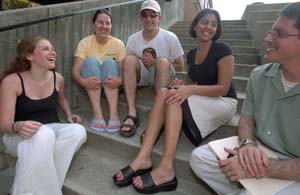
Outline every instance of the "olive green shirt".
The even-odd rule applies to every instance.
[[[246,92],[246,97],[241,111],[243,115],[255,121],[256,128],[255,129],[255,135],[262,143],[279,152],[291,157],[300,157],[300,84],[298,84],[286,92],[284,90],[279,69],[280,65],[275,63],[271,63],[256,68],[252,71]]]

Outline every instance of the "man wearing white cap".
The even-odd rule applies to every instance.
[[[175,68],[181,69],[183,66],[183,50],[177,36],[173,33],[159,27],[159,25],[161,18],[161,8],[157,1],[153,0],[147,0],[142,3],[139,14],[144,29],[131,35],[128,40],[126,45],[127,55],[123,61],[122,67],[123,83],[128,106],[128,114],[125,118],[120,130],[121,136],[129,137],[134,135],[138,126],[139,122],[137,115],[135,103],[136,93],[136,86],[144,86],[153,85],[156,93],[160,87],[167,85],[171,77],[175,75]],[[150,56],[146,57],[142,57],[143,51],[144,49],[149,47],[155,49],[157,55],[156,59]]]

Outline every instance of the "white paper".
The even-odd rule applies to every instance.
[[[296,181],[278,179],[263,177],[264,178],[255,179],[257,178],[243,179],[239,180],[240,183],[253,195],[272,195],[287,186],[291,184]],[[234,137],[230,137],[209,142],[208,145],[210,148],[217,156],[220,160],[226,159],[228,155],[229,154],[224,151],[224,147],[230,148],[232,149],[239,146],[238,136],[232,136]],[[272,151],[260,145],[258,146],[266,153],[269,158],[274,158],[276,159],[277,157]]]

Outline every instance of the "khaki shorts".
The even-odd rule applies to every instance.
[[[155,67],[153,66],[146,68],[140,59],[139,61],[141,66],[140,79],[137,84],[139,86],[146,86],[150,85],[154,86],[155,72]],[[173,66],[172,64],[169,72],[170,78],[175,76],[176,71],[175,70]]]

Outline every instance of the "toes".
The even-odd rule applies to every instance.
[[[123,175],[120,171],[119,174],[118,172],[116,176],[118,181],[122,181],[124,178],[123,179]]]
[[[134,177],[133,180],[133,182],[134,186],[140,189],[142,189],[143,186],[141,181],[141,177],[139,175],[138,177]]]

